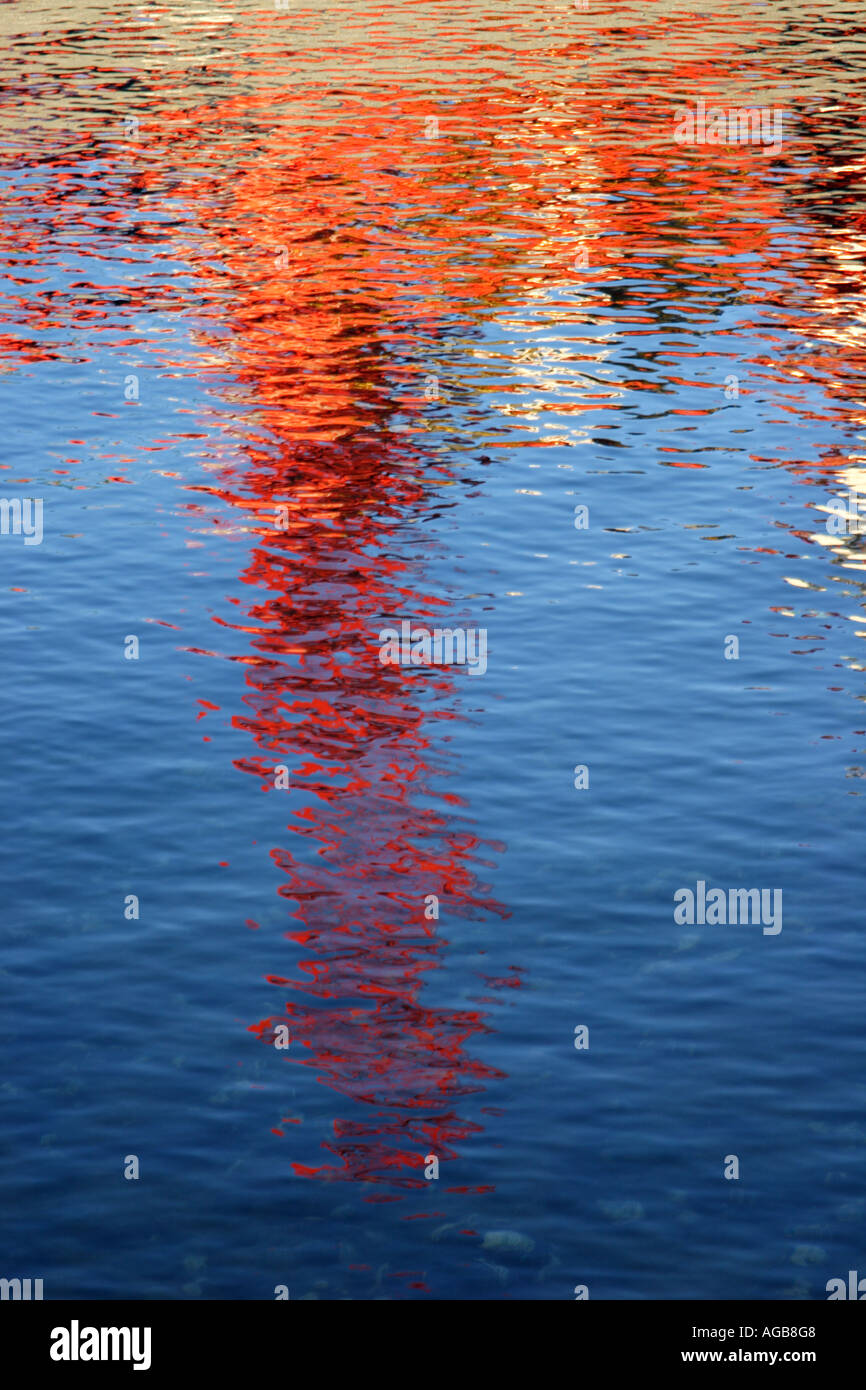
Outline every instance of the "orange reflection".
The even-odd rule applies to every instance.
[[[300,928],[286,934],[303,952],[293,976],[271,975],[273,985],[292,990],[283,1013],[269,1016],[250,1029],[270,1044],[281,1022],[291,1028],[290,1058],[356,1106],[348,1118],[335,1117],[333,1141],[325,1145],[336,1162],[292,1166],[299,1175],[422,1187],[425,1156],[453,1159],[458,1143],[481,1127],[458,1113],[459,1100],[501,1073],[466,1052],[468,1042],[487,1029],[481,1011],[432,1008],[423,1001],[424,974],[437,967],[444,947],[433,900],[445,919],[506,912],[477,880],[473,865],[488,849],[458,816],[461,798],[439,787],[449,769],[436,749],[439,721],[456,719],[457,680],[443,671],[409,671],[379,664],[377,634],[395,613],[431,623],[447,609],[442,599],[419,591],[414,522],[431,510],[449,474],[388,424],[394,404],[392,344],[408,336],[382,271],[390,251],[369,250],[361,277],[347,279],[338,238],[309,228],[325,216],[338,227],[351,225],[354,190],[338,160],[324,208],[322,160],[280,163],[273,152],[233,184],[232,202],[213,252],[223,271],[211,274],[215,294],[225,272],[232,276],[231,339],[213,339],[256,405],[241,433],[247,464],[242,475],[227,467],[218,482],[190,489],[219,497],[238,511],[257,540],[241,580],[254,591],[235,623],[216,618],[224,631],[244,634],[248,692],[233,725],[249,734],[258,752],[235,763],[272,792],[277,768],[285,765],[310,802],[289,824],[296,843],[271,851]],[[268,252],[251,265],[237,229]],[[291,174],[291,219],[280,212],[281,190]],[[377,134],[369,129],[356,137],[359,148]]]

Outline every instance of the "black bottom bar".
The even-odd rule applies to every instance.
[[[531,1303],[426,1302],[403,1307],[365,1305],[362,1318],[356,1304],[289,1300],[281,1302],[0,1302],[4,1363],[56,1379],[92,1379],[101,1375],[151,1377],[156,1383],[185,1372],[240,1375],[261,1385],[262,1373],[334,1376],[342,1363],[357,1374],[369,1360],[375,1334],[384,1334],[389,1380],[416,1382],[441,1361],[449,1332],[461,1335],[461,1361],[473,1352],[483,1360],[487,1380],[499,1357],[511,1358],[516,1348],[544,1369],[554,1351],[567,1355],[574,1369],[665,1374],[675,1367],[687,1371],[714,1365],[730,1368],[759,1365],[769,1369],[807,1368],[822,1375],[856,1367],[864,1330],[864,1314],[839,1302],[572,1302],[567,1308]],[[413,1353],[407,1362],[399,1351],[401,1333],[411,1335]],[[537,1317],[542,1317],[544,1341],[538,1339]],[[298,1352],[305,1352],[303,1370],[298,1364]],[[498,1322],[506,1303],[507,1323]]]

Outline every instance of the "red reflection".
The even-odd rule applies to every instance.
[[[480,1012],[426,1009],[420,996],[424,973],[435,967],[444,944],[436,921],[425,918],[425,901],[435,894],[445,919],[501,908],[481,895],[470,866],[480,847],[473,833],[456,825],[446,805],[459,799],[436,794],[430,732],[431,712],[422,711],[415,694],[419,675],[379,665],[374,636],[388,610],[423,614],[430,605],[412,593],[407,565],[382,555],[399,528],[382,520],[380,511],[409,503],[413,492],[383,464],[382,451],[332,448],[326,473],[340,484],[327,483],[328,508],[317,516],[311,493],[327,452],[305,447],[292,453],[291,476],[308,484],[306,513],[289,534],[257,549],[243,579],[265,593],[245,615],[256,628],[250,644],[261,659],[247,671],[247,714],[234,716],[234,726],[248,731],[260,753],[236,764],[273,790],[275,765],[288,765],[292,781],[315,798],[289,825],[302,844],[271,851],[285,879],[278,892],[292,903],[302,928],[287,934],[304,950],[293,978],[272,981],[292,988],[285,1015],[265,1019],[253,1030],[269,1041],[280,1019],[291,1025],[291,1054],[338,1092],[364,1104],[363,1118],[337,1119],[331,1150],[341,1162],[297,1171],[322,1176],[412,1181],[428,1152],[451,1158],[454,1144],[476,1127],[458,1118],[457,1097],[479,1087],[492,1070],[464,1053],[465,1042],[484,1027]],[[420,673],[437,691],[433,719],[451,718],[452,682]],[[376,475],[375,497],[364,486],[369,473]],[[262,488],[259,498],[280,495]]]
[[[293,1165],[298,1174],[424,1184],[420,1169],[428,1152],[451,1159],[457,1142],[479,1127],[458,1116],[459,1097],[482,1087],[493,1070],[465,1053],[466,1042],[485,1028],[481,1012],[426,1008],[421,995],[425,972],[435,968],[444,945],[431,903],[435,895],[444,920],[500,909],[478,886],[471,866],[482,845],[453,815],[460,798],[438,791],[433,720],[453,719],[454,681],[436,674],[380,666],[375,636],[390,611],[432,616],[434,602],[414,590],[411,566],[390,553],[400,548],[400,515],[423,501],[423,487],[404,478],[405,451],[389,464],[386,443],[287,447],[269,470],[262,456],[254,473],[254,509],[275,512],[284,496],[301,497],[288,532],[273,531],[255,549],[241,580],[256,590],[242,620],[231,626],[249,636],[246,708],[232,723],[249,734],[259,752],[235,763],[274,794],[275,767],[288,766],[292,783],[312,798],[288,826],[299,843],[271,851],[284,880],[278,892],[292,903],[300,928],[286,934],[303,950],[292,977],[274,976],[271,983],[292,989],[283,1014],[264,1019],[252,1030],[269,1043],[279,1021],[291,1027],[290,1058],[314,1069],[320,1080],[359,1105],[357,1116],[336,1119],[329,1149],[339,1162],[315,1166]],[[251,506],[225,487],[219,494],[245,510]],[[267,393],[264,377],[256,381],[257,394]]]
[[[450,769],[440,750],[449,722],[458,718],[459,680],[443,669],[409,671],[379,664],[377,635],[395,614],[421,623],[468,621],[419,587],[418,527],[435,506],[447,472],[388,425],[401,358],[388,345],[406,334],[374,249],[361,275],[347,276],[334,240],[309,228],[324,217],[321,161],[292,165],[291,218],[276,214],[288,169],[270,157],[238,179],[214,255],[233,279],[230,339],[214,340],[255,409],[242,417],[244,468],[226,467],[213,484],[192,489],[228,503],[257,538],[241,580],[250,594],[231,619],[217,615],[220,652],[247,665],[245,707],[231,722],[251,738],[255,750],[234,764],[276,797],[275,770],[285,765],[307,804],[291,813],[289,843],[270,852],[298,927],[285,934],[301,951],[290,972],[268,977],[288,997],[284,1008],[250,1028],[270,1045],[281,1022],[291,1029],[287,1060],[313,1069],[318,1079],[352,1105],[337,1117],[323,1164],[292,1163],[297,1175],[422,1187],[428,1154],[445,1164],[481,1125],[459,1114],[460,1100],[500,1074],[467,1051],[471,1040],[487,1030],[481,1009],[434,1007],[424,1002],[425,974],[439,966],[446,945],[438,922],[504,911],[475,876],[479,859],[488,849],[460,816],[461,798],[446,789]],[[352,185],[330,189],[327,217],[337,227],[351,224]],[[239,235],[261,248],[253,274]]]

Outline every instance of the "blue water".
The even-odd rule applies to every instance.
[[[3,117],[2,496],[45,499],[42,544],[2,534],[4,831],[2,1276],[44,1278],[46,1298],[272,1299],[283,1284],[293,1299],[571,1299],[582,1284],[592,1299],[822,1299],[827,1281],[863,1266],[864,1052],[861,872],[866,586],[862,537],[831,537],[821,507],[866,490],[862,458],[863,207],[854,79],[834,70],[816,20],[791,39],[782,3],[754,34],[744,7],[693,28],[657,7],[590,15],[597,55],[588,96],[550,56],[576,46],[566,9],[537,37],[543,5],[519,4],[496,42],[523,54],[519,72],[466,47],[489,23],[473,3],[419,31],[414,6],[392,4],[374,33],[359,7],[301,16],[309,57],[285,59],[287,17],[244,4],[228,20],[158,22],[154,64],[139,63],[139,30],[108,27],[86,6],[2,31],[12,71],[37,100],[33,139],[15,109]],[[669,110],[692,94],[732,106],[783,102],[790,132],[782,155],[672,145]],[[487,670],[383,670],[375,655],[379,629],[400,620],[487,630]],[[677,924],[673,893],[697,885],[782,890],[783,926]],[[853,5],[824,7],[841,51],[863,58]],[[766,54],[793,73],[807,53],[810,79],[793,98]],[[574,225],[593,252],[587,270],[573,270]],[[141,149],[124,144],[122,117],[139,112]],[[58,88],[27,86],[34,53]],[[646,66],[615,87],[633,43]],[[286,1052],[271,1045],[281,1017],[293,1032]],[[431,109],[443,122],[439,140],[420,133]],[[273,787],[276,763],[292,769],[288,792]],[[291,505],[288,531],[271,524],[280,501]]]

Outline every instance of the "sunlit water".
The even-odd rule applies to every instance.
[[[865,1265],[862,880],[866,542],[826,523],[864,493],[864,31],[855,4],[526,4],[259,6],[6,4],[0,13],[5,92],[0,114],[3,498],[44,499],[42,544],[2,534],[4,839],[2,1276],[43,1277],[46,1298],[292,1298],[571,1299],[582,1284],[593,1298],[824,1298],[826,1280]],[[379,631],[402,621],[487,631],[487,670],[382,665]],[[783,929],[676,923],[673,893],[697,884],[782,890]],[[783,149],[676,143],[674,111],[695,103],[782,112]]]

